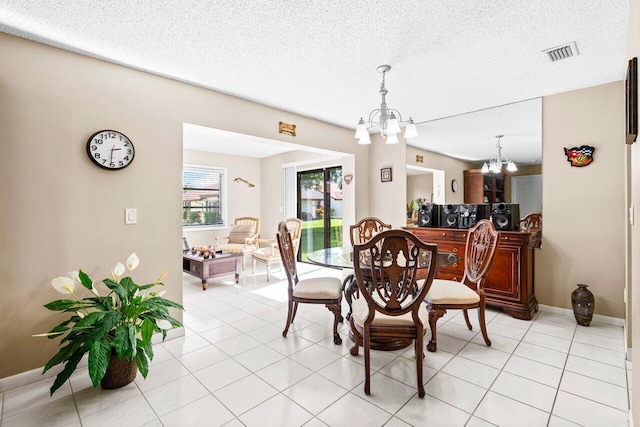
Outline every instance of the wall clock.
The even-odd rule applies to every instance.
[[[102,130],[95,133],[88,139],[86,147],[87,154],[94,164],[104,169],[111,170],[119,170],[124,168],[131,164],[135,155],[135,149],[130,139],[120,132],[113,130]]]
[[[453,179],[451,182],[451,188],[453,192],[457,192],[458,190],[458,183],[456,179]]]

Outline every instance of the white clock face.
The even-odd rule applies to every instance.
[[[109,130],[103,130],[96,133],[89,138],[86,149],[88,155],[94,163],[102,168],[110,170],[118,170],[127,167],[133,160],[135,154],[135,150],[131,141],[123,134],[117,131]]]

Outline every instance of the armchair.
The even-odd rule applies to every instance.
[[[278,246],[273,240],[262,240],[261,238],[260,242],[271,242],[271,246],[257,249],[252,254],[252,273],[255,274],[256,261],[266,265],[266,274],[267,282],[270,282],[270,272],[271,264],[277,263],[281,265],[282,260]],[[297,218],[290,218],[286,220],[286,226],[291,235],[294,259],[297,257],[301,235],[302,225],[303,221]]]
[[[256,250],[258,246],[259,232],[259,218],[251,217],[240,217],[235,219],[234,224],[231,228],[228,236],[215,238],[216,249],[226,252],[238,253],[242,253],[242,269],[244,272],[245,266],[245,258],[247,254],[250,254]],[[222,240],[227,240],[227,243],[218,243]]]

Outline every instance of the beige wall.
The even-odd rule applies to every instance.
[[[192,150],[183,150],[183,164],[222,167],[227,168],[227,216],[228,222],[227,227],[216,229],[205,229],[197,230],[186,228],[182,231],[191,247],[214,244],[216,236],[228,236],[228,226],[232,224],[236,217],[261,217],[260,195],[263,188],[261,184],[260,159]],[[254,188],[242,182],[234,182],[235,177],[240,177],[254,184]]]
[[[175,81],[75,54],[0,33],[0,168],[2,215],[0,219],[0,292],[0,325],[3,335],[0,345],[0,378],[42,366],[57,350],[57,341],[30,336],[48,330],[62,318],[41,306],[59,295],[49,285],[51,278],[81,267],[96,278],[103,278],[117,261],[124,261],[133,250],[140,256],[141,265],[133,277],[151,281],[161,270],[168,269],[167,298],[182,302],[181,275],[181,187],[183,122],[288,142],[294,137],[278,134],[278,121],[297,124],[295,143],[357,154],[353,172],[355,176],[366,176],[368,168],[368,148],[355,144],[352,131]],[[91,134],[100,129],[116,129],[130,137],[136,148],[136,159],[126,170],[104,171],[91,164],[85,153],[85,142]],[[356,193],[356,208],[367,214],[368,202],[367,180],[361,180],[362,190]],[[124,226],[124,208],[137,208],[139,224]]]
[[[370,182],[370,214],[395,227],[405,226],[406,222],[406,156],[407,146],[403,140],[398,144],[386,145],[379,134],[371,135],[370,166],[367,177]],[[392,182],[381,182],[381,168],[392,167]]]
[[[406,197],[407,203],[411,200],[415,200],[419,198],[425,199],[426,202],[430,202],[433,191],[433,174],[431,173],[425,172],[418,175],[411,175],[406,177],[407,183],[407,195]],[[419,209],[419,205],[414,208]]]
[[[634,208],[633,224],[630,228],[631,252],[629,260],[630,264],[629,275],[631,289],[628,295],[631,306],[628,311],[630,315],[632,339],[633,343],[640,343],[640,327],[638,323],[640,319],[640,219],[639,213],[640,207],[640,140],[637,140],[628,150],[628,173],[630,177],[630,187],[629,191]],[[629,29],[627,40],[627,59],[640,56],[640,0],[630,0]],[[637,368],[633,370],[631,389],[640,390],[640,372],[637,367],[640,365],[640,349],[635,348],[633,352],[632,365]],[[640,425],[640,393],[632,393],[632,408],[633,416],[632,425]],[[637,118],[640,119],[640,113]]]
[[[535,293],[540,304],[570,308],[570,295],[578,283],[588,284],[595,297],[595,314],[624,318],[624,303],[623,305],[625,237],[624,181],[624,89],[623,81],[602,85],[543,98],[543,211],[544,219],[542,249],[536,250]],[[571,167],[563,153],[563,148],[590,144],[595,147],[594,162],[587,167]]]

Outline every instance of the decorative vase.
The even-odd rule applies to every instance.
[[[572,306],[577,323],[582,326],[589,326],[594,314],[594,306],[595,302],[594,295],[587,289],[587,285],[583,284],[577,284],[578,288],[572,292],[571,297]]]
[[[127,360],[119,358],[116,354],[112,354],[110,357],[105,375],[101,381],[101,385],[103,389],[115,389],[123,387],[135,380],[137,373],[137,366],[135,362],[135,359]]]

